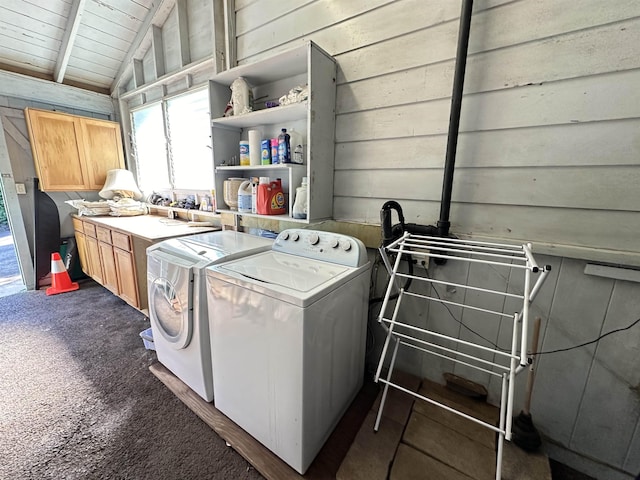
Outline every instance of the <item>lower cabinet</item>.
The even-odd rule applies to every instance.
[[[100,253],[100,261],[102,265],[103,273],[103,286],[110,290],[116,295],[120,294],[118,286],[118,276],[112,245],[101,242],[100,241],[98,245]]]
[[[138,291],[136,279],[136,275],[134,258],[131,252],[122,250],[114,246],[113,251],[116,268],[118,275],[118,288],[120,297],[132,305],[138,303]]]
[[[84,223],[80,220],[76,218],[72,218],[75,232],[75,236],[77,248],[82,270],[86,275],[91,276],[91,270],[89,262],[88,254],[87,250],[86,239],[84,232]]]
[[[140,302],[140,291],[133,247],[134,243],[131,236],[103,226],[98,226],[90,222],[74,218],[73,220],[77,245],[82,268],[86,274],[134,307],[141,310],[146,307],[146,301]],[[146,269],[142,274],[142,281],[146,282]],[[143,248],[141,255],[146,255]]]
[[[87,262],[88,264],[86,269],[91,277],[96,281],[102,285],[104,285],[102,264],[100,260],[100,253],[97,239],[85,234],[85,238],[87,254]]]

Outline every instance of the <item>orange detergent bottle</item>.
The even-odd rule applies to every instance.
[[[269,215],[280,215],[286,213],[286,204],[284,194],[281,183],[281,179],[277,179],[274,181],[270,181],[268,177],[260,177],[260,181],[258,186],[257,193],[256,209],[258,214]]]

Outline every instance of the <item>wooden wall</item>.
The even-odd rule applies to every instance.
[[[86,91],[68,86],[31,78],[16,74],[0,71],[0,117],[2,124],[0,134],[4,136],[6,147],[0,154],[8,157],[2,164],[2,173],[12,175],[2,179],[7,187],[7,182],[11,182],[11,191],[15,193],[15,183],[24,183],[28,194],[16,196],[24,229],[25,239],[28,243],[28,251],[23,255],[19,251],[20,262],[28,262],[34,251],[34,223],[33,180],[36,174],[24,112],[24,108],[29,107],[63,112],[95,118],[115,120],[115,113],[112,101],[108,96]],[[62,238],[73,236],[73,226],[69,214],[76,211],[64,202],[71,199],[99,200],[97,192],[49,192],[48,194],[55,202],[59,212]],[[28,287],[31,279],[26,279]],[[17,242],[23,239],[16,237]],[[23,249],[22,244],[17,250]]]
[[[592,249],[614,251],[608,261],[639,265],[640,205],[640,145],[637,140],[640,123],[640,58],[636,47],[640,42],[640,3],[633,1],[618,2],[615,7],[602,0],[586,0],[578,4],[567,0],[525,1],[475,0],[451,212],[452,227],[456,233],[526,240],[548,245],[561,253],[584,257]],[[409,221],[430,225],[438,220],[460,2],[443,0],[312,1],[236,0],[239,63],[247,62],[310,38],[337,58],[339,68],[337,99],[334,218],[343,220],[378,224],[380,206],[388,199],[399,200]],[[634,259],[615,257],[618,251],[632,252]]]
[[[640,141],[640,54],[640,3],[629,0],[623,2],[551,0],[475,0],[451,212],[452,232],[462,235],[532,241],[538,252],[556,252],[540,259],[554,268],[535,304],[533,315],[543,317],[543,351],[575,345],[618,327],[625,326],[640,317],[640,283],[584,275],[584,267],[590,259],[640,266]],[[409,223],[434,224],[438,219],[460,8],[459,0],[354,0],[346,3],[326,0],[235,0],[238,63],[248,63],[311,39],[335,57],[338,63],[334,219],[378,225],[380,208],[387,199],[399,200]],[[640,327],[583,348],[540,357],[533,404],[534,422],[548,438],[551,455],[601,478],[629,478],[640,471]],[[432,269],[435,277],[482,282],[489,288],[518,291],[523,283],[500,269],[476,266],[459,268],[451,265]],[[414,306],[415,320],[469,340],[474,336],[449,318],[450,314],[442,308]],[[399,360],[406,370],[437,380],[453,366],[404,352]],[[453,313],[488,338],[503,344],[507,333],[504,325],[487,323],[483,317],[452,309]],[[453,299],[473,302],[462,291],[446,292]],[[486,382],[495,401],[498,386],[484,378],[475,379]]]
[[[632,329],[608,336],[596,343],[564,352],[542,354],[538,357],[531,410],[535,426],[546,438],[545,447],[551,456],[599,479],[631,479],[640,469],[640,324]],[[530,310],[530,320],[538,316],[543,320],[538,352],[548,352],[588,342],[609,331],[626,327],[640,317],[640,283],[584,274],[587,261],[539,254],[536,259],[540,265],[550,265],[552,270]],[[489,341],[506,350],[511,346],[510,322],[481,312],[408,298],[403,301],[401,321],[491,348]],[[473,285],[508,293],[523,294],[523,275],[508,268],[456,262],[450,262],[442,267],[431,263],[428,275],[436,280]],[[496,378],[450,361],[421,353],[405,347],[400,349],[397,368],[443,384],[442,372],[451,372],[488,386],[490,403],[499,404],[501,383]],[[497,297],[491,299],[460,288],[446,289],[437,285],[436,290],[424,290],[419,293],[449,301],[497,311],[510,315],[521,308],[513,301]],[[377,365],[385,335],[372,317],[369,324],[375,333],[375,346],[368,359],[369,366]],[[521,410],[524,399],[526,371],[517,376],[515,414]],[[388,278],[381,265],[376,275],[376,296],[382,296]],[[425,271],[416,265],[416,274],[425,275]],[[379,303],[372,313],[373,318],[379,313]]]

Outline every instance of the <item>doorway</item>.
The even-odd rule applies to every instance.
[[[10,229],[4,202],[3,188],[0,183],[0,297],[2,297],[26,290],[22,277],[15,247],[13,235]]]
[[[25,185],[21,184],[17,186],[14,179],[12,161],[10,152],[19,153],[28,149],[29,143],[24,134],[12,120],[21,114],[20,110],[7,107],[0,107],[0,193],[2,200],[2,215],[0,223],[0,248],[2,252],[0,259],[0,287],[7,285],[5,292],[17,293],[13,289],[19,291],[25,289],[30,290],[34,288],[33,275],[33,263],[18,194],[25,193]],[[16,187],[20,188],[20,193]]]

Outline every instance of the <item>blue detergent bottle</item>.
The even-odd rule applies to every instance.
[[[287,128],[282,128],[280,133],[278,137],[278,151],[279,163],[291,163],[290,135],[287,132]]]

